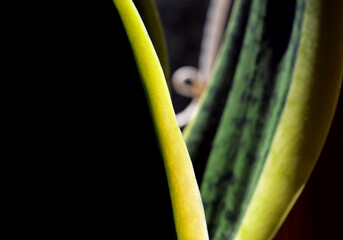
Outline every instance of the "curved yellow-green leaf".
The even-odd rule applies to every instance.
[[[236,236],[235,240],[265,240],[272,239],[303,189],[315,165],[325,141],[335,110],[342,82],[343,70],[343,0],[307,0],[304,22],[296,66],[291,87],[283,114],[272,143],[270,151],[253,197]]]
[[[165,76],[167,81],[169,87],[169,74],[170,76],[169,65],[167,47],[162,26],[157,8],[155,4],[154,0],[135,0],[134,3],[140,15],[149,34],[149,36],[153,44],[160,61]]]
[[[151,112],[165,166],[173,209],[175,223],[177,235],[179,240],[203,240],[208,239],[207,227],[200,194],[190,158],[180,130],[177,124],[175,115],[165,79],[164,75],[155,51],[141,19],[132,1],[133,0],[113,0],[122,20],[130,42],[150,107]]]

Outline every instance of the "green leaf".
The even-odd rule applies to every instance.
[[[158,10],[155,4],[154,0],[133,0],[134,3],[141,17],[148,32],[150,38],[153,44],[164,72],[165,77],[169,86],[170,85],[169,80],[170,73],[168,55],[166,42],[161,21]]]
[[[171,100],[163,72],[156,53],[142,21],[134,5],[131,0],[113,0],[114,3],[120,15],[133,51],[134,55],[149,105],[157,137],[164,162],[167,177],[169,186],[177,235],[180,240],[204,240],[208,239],[207,228],[200,194],[189,155],[180,130],[177,124],[176,119]],[[149,159],[144,160],[149,161]]]
[[[297,69],[310,74],[315,64],[311,55],[306,56],[298,52],[301,39],[309,39],[308,29],[315,29],[306,24],[303,28],[303,19],[305,14],[315,26],[319,25],[306,6],[314,4],[313,1],[300,0],[281,3],[269,0],[235,1],[225,37],[210,84],[202,99],[196,119],[185,130],[186,142],[199,179],[211,239],[233,239],[243,218],[257,221],[253,223],[248,220],[244,227],[244,232],[256,231],[246,239],[255,239],[258,234],[258,219],[264,216],[262,211],[257,214],[251,212],[247,218],[243,216],[251,204],[255,204],[266,212],[269,205],[280,211],[261,223],[270,222],[264,228],[266,234],[264,239],[269,238],[275,233],[301,189],[291,193],[285,199],[285,205],[278,207],[276,199],[263,194],[271,194],[273,182],[282,181],[283,175],[268,180],[268,187],[262,191],[256,184],[264,178],[263,173],[271,153],[281,159],[288,158],[298,159],[295,155],[284,151],[280,148],[274,152],[275,145],[280,147],[284,143],[293,147],[290,152],[297,148],[296,144],[303,145],[302,134],[296,136],[291,134],[293,129],[289,129],[289,134],[277,139],[278,129],[282,128],[282,117],[287,109],[289,115],[288,122],[302,127],[302,119],[307,119],[307,112],[289,108],[289,96],[298,91],[303,91],[296,100],[300,104],[307,97],[310,102],[309,90],[305,91],[301,85],[308,81],[324,81],[313,76],[305,79],[296,77],[296,60],[310,63]],[[329,97],[326,108],[330,110],[323,120],[322,130],[318,124],[318,149],[300,158],[308,159],[312,155],[312,164],[316,159],[315,153],[323,147],[319,144],[324,138],[323,132],[328,131],[327,125],[330,121],[339,89],[340,79],[338,72],[342,70],[340,49],[334,56],[327,55],[325,59],[335,58],[339,64],[333,64],[332,88],[333,98]],[[313,167],[311,163],[303,173],[293,172],[295,178],[300,177],[303,185]],[[261,192],[259,198],[269,198],[268,204],[252,201],[255,191]],[[330,11],[325,4],[318,12]],[[313,45],[308,48],[317,53],[317,46]],[[341,39],[339,30],[337,36],[332,33],[332,38]],[[316,36],[310,41],[323,43]],[[325,28],[330,25],[329,20],[323,20],[322,24],[327,24]],[[330,67],[326,65],[324,72],[330,71]],[[306,107],[315,109],[316,103]],[[291,135],[294,143],[290,144],[289,139]],[[337,22],[341,21],[336,11]],[[271,225],[272,219],[279,219]],[[289,169],[294,168],[290,161]],[[318,117],[313,116],[310,122]],[[312,142],[310,137],[305,141]],[[337,39],[335,47],[339,46]],[[295,82],[300,85],[295,88]],[[296,160],[292,164],[298,164]]]

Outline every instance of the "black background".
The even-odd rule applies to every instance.
[[[129,43],[117,12],[111,0],[107,1],[84,1],[74,4],[70,2],[60,2],[55,5],[44,5],[39,11],[35,28],[36,34],[30,33],[34,37],[29,45],[35,58],[30,65],[30,82],[28,90],[29,100],[23,103],[26,113],[21,114],[26,126],[23,135],[26,139],[27,150],[25,157],[35,169],[28,174],[37,179],[32,183],[28,183],[30,190],[18,203],[24,206],[23,223],[29,225],[27,235],[50,237],[82,237],[138,239],[176,239],[169,193],[163,163],[157,144],[145,97]]]

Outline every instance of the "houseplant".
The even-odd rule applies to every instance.
[[[281,41],[284,36],[273,35],[273,25],[268,25],[265,20],[276,16],[269,12],[275,6],[269,1],[235,1],[232,16],[229,22],[226,41],[221,50],[212,80],[205,93],[195,119],[185,131],[185,138],[192,155],[198,151],[206,150],[209,158],[201,188],[211,239],[269,239],[273,237],[305,185],[315,164],[326,138],[340,91],[342,78],[342,31],[331,26],[342,22],[341,14],[343,7],[339,1],[296,1],[290,11],[294,13],[289,30],[289,41],[280,45],[275,39]],[[166,169],[172,203],[177,234],[179,239],[208,239],[206,223],[195,176],[184,140],[176,123],[166,82],[153,47],[132,1],[114,0],[130,41],[144,87]],[[251,130],[258,128],[265,134],[260,133],[247,144],[249,149],[245,149],[244,142],[229,143],[233,133],[248,137]],[[224,77],[229,74],[234,78],[222,95],[228,99],[221,107],[221,113],[218,113],[218,98],[222,97],[215,90],[222,86]],[[237,156],[242,159],[229,165],[223,161],[230,153],[221,144],[233,145],[236,150],[244,149]],[[258,115],[267,105],[273,111],[262,122]],[[201,144],[212,140],[217,148],[198,148],[194,142]],[[261,61],[251,70],[246,71],[250,64],[252,53]],[[267,79],[275,81],[271,86],[254,84]],[[241,30],[241,43],[232,41],[237,34]],[[228,183],[234,179],[238,186],[228,188]],[[283,97],[273,94],[274,87],[281,92]],[[233,48],[239,44],[245,47],[239,52]],[[251,27],[250,31],[257,30],[253,34],[245,33],[246,27]],[[272,99],[279,99],[277,108],[272,105]],[[236,124],[237,132],[229,128],[230,124]],[[235,50],[236,59],[232,60],[231,52]],[[188,140],[195,136],[191,132],[200,135],[194,140]],[[243,110],[248,115],[235,115]],[[221,206],[230,211],[223,213]],[[212,121],[213,111],[217,120]],[[238,98],[246,103],[237,103]],[[210,138],[203,133],[213,134]],[[320,94],[325,100],[319,100]],[[258,152],[250,152],[253,148]]]

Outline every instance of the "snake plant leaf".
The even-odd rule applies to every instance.
[[[162,24],[160,18],[159,13],[154,0],[133,0],[134,3],[140,15],[149,34],[149,36],[153,44],[161,65],[163,69],[165,77],[167,81],[168,86],[170,87],[169,79],[170,73],[168,55],[166,42]]]
[[[107,8],[112,11],[105,23],[106,31],[102,41],[108,46],[105,50],[108,68],[105,72],[99,72],[99,78],[95,78],[94,81],[105,82],[99,92],[100,96],[106,97],[106,102],[96,106],[105,114],[103,122],[111,121],[108,128],[101,131],[106,133],[107,144],[113,153],[103,159],[104,161],[111,162],[112,166],[105,170],[98,171],[106,173],[109,182],[99,189],[115,197],[111,208],[114,212],[110,211],[111,215],[106,220],[113,218],[115,222],[109,221],[107,228],[112,230],[116,236],[125,236],[136,239],[148,236],[152,239],[163,239],[172,240],[176,238],[176,233],[167,179],[162,158],[149,108],[148,101],[142,84],[137,65],[128,37],[117,9],[111,0]]]
[[[223,46],[220,51],[213,78],[201,100],[201,104],[196,118],[185,130],[185,138],[193,162],[201,184],[201,192],[211,239],[234,239],[239,228],[238,239],[255,239],[259,236],[264,236],[258,239],[270,239],[278,228],[303,187],[320,150],[330,123],[339,91],[342,72],[341,31],[331,32],[330,27],[341,23],[339,12],[343,8],[338,4],[338,10],[329,9],[333,6],[322,1],[312,1],[300,0],[281,3],[267,0],[236,0],[234,4]],[[282,174],[264,181],[267,161],[271,158],[284,164],[289,157],[290,170],[301,160],[311,162],[308,166],[303,168],[303,173],[290,171],[289,175],[301,179],[298,183],[288,182],[287,188],[294,183],[294,191],[282,196],[286,203],[278,208],[277,196],[270,194],[279,185],[272,185],[282,179]],[[297,94],[297,102],[305,108],[314,110],[309,124],[317,130],[316,140],[319,147],[312,152],[295,156],[290,152],[299,150],[299,146],[305,146],[304,142],[313,142],[310,136],[306,141],[302,138],[305,134],[294,135],[284,132],[282,138],[277,133],[284,123],[283,116],[288,112],[287,122],[295,125],[301,133],[305,129],[302,120],[309,116],[307,111],[294,109],[289,111],[292,94]],[[316,109],[314,90],[311,86],[323,84],[328,77],[319,74],[332,70],[334,74],[330,75],[332,83],[327,86],[333,95],[327,98],[323,122],[315,124],[317,117],[314,112],[323,110]],[[322,36],[328,36],[327,39],[334,39],[336,54],[327,48],[327,56],[317,49],[325,49]],[[313,72],[313,68],[318,69],[319,56],[337,61],[331,68],[327,65],[321,69]],[[303,51],[312,51],[314,55],[305,55],[301,52],[305,41],[316,43],[319,45],[309,45]],[[265,221],[257,220],[265,216],[269,206],[274,206],[275,217],[271,213]],[[300,69],[310,75],[299,80]],[[299,62],[307,60],[308,65],[298,66]],[[288,143],[290,135],[297,145]],[[332,11],[332,20],[324,19]],[[305,87],[298,82],[305,84],[307,80],[310,87]],[[314,35],[308,34],[312,30],[318,30]],[[286,154],[281,145],[290,151]],[[243,218],[248,220],[243,220],[243,227],[239,227]],[[245,212],[254,206],[254,211]],[[256,190],[259,197],[253,197]],[[261,203],[266,197],[270,200]],[[338,24],[329,23],[333,20]],[[234,49],[240,49],[237,54]]]
[[[177,235],[179,240],[197,240],[208,239],[207,228],[200,194],[190,158],[180,130],[177,124],[176,119],[168,89],[161,66],[154,48],[136,8],[131,0],[113,0],[114,3],[120,15],[133,51],[137,66],[147,98],[152,118],[164,163],[169,186]]]
[[[212,144],[225,106],[226,100],[232,84],[232,79],[234,74],[242,44],[248,17],[249,15],[250,0],[246,1],[236,1],[233,8],[223,42],[216,63],[215,69],[209,86],[202,96],[199,110],[195,119],[189,123],[183,131],[184,137],[193,162],[198,182],[201,183],[207,162],[208,157],[211,150]]]
[[[343,1],[325,1],[307,0],[300,44],[291,86],[283,114],[275,134],[264,168],[253,196],[238,232],[236,239],[271,239],[275,234],[302,191],[316,163],[325,142],[337,105],[343,78],[343,29],[339,26],[343,25]],[[274,202],[270,199],[279,199]]]

